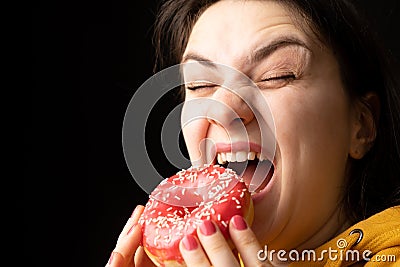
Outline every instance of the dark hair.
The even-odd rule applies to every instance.
[[[369,92],[373,92],[378,95],[380,102],[380,114],[376,121],[377,136],[374,145],[366,155],[360,160],[351,160],[350,174],[345,190],[345,196],[343,200],[343,207],[349,219],[354,222],[359,221],[389,207],[400,204],[400,99],[399,88],[389,67],[388,56],[378,42],[373,30],[368,27],[364,15],[359,13],[349,0],[276,0],[296,14],[300,15],[322,42],[333,51],[339,64],[343,83],[352,99],[361,99]],[[192,27],[202,12],[219,0],[166,0],[160,7],[154,30],[154,43],[156,51],[156,66],[155,71],[180,62],[188,40]]]

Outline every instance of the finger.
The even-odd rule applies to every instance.
[[[185,262],[187,266],[200,267],[210,267],[210,264],[207,258],[196,237],[192,236],[193,235],[189,235],[184,237],[181,241],[179,245],[180,251]]]
[[[117,259],[119,260],[123,260],[124,264],[122,265],[121,264],[117,265],[110,265],[112,266],[133,266],[133,260],[135,252],[139,246],[141,239],[141,232],[140,225],[135,224],[131,228],[127,233],[125,237],[121,237],[114,250],[113,249],[114,257],[118,254]]]
[[[204,220],[197,230],[200,242],[213,266],[218,267],[223,267],[228,266],[235,267],[235,266],[239,267],[240,266],[233,253],[230,247],[222,234],[218,228],[213,222],[209,220]]]
[[[131,216],[128,220],[119,236],[117,243],[118,243],[121,238],[126,236],[128,231],[131,229],[134,224],[137,224],[140,217],[143,212],[144,208],[144,206],[140,205],[138,205],[134,210]]]
[[[124,256],[117,252],[113,251],[106,266],[107,267],[135,267],[128,264]]]
[[[141,240],[142,234],[140,225],[138,225],[138,221],[142,212],[143,212],[144,207],[140,205],[135,208],[135,210],[124,227],[118,239],[116,246],[113,251],[108,262],[108,266],[119,267],[127,267],[134,266],[133,257],[136,251],[139,246]]]
[[[141,246],[136,250],[134,258],[135,266],[144,267],[152,267],[156,266],[154,264],[145,252],[142,246]]]
[[[258,260],[257,254],[261,247],[254,233],[248,226],[245,220],[240,215],[236,215],[231,218],[229,226],[229,230],[231,238],[236,247],[245,266],[264,266],[262,262]]]

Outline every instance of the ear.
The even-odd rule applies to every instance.
[[[378,123],[380,107],[379,97],[374,93],[367,93],[366,95],[358,99],[356,99],[353,107],[354,111],[354,115],[352,123],[352,127],[350,149],[349,154],[352,158],[357,159],[363,158],[365,154],[369,151],[373,144],[376,138],[377,132],[376,126]]]

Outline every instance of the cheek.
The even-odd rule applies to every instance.
[[[286,224],[286,240],[304,240],[323,225],[332,214],[341,196],[340,189],[343,181],[347,156],[349,123],[347,103],[346,98],[339,89],[331,88],[326,88],[327,92],[322,94],[318,89],[314,91],[310,88],[282,88],[280,92],[269,100],[276,127],[276,138],[280,154],[280,179],[279,184],[280,198],[276,213],[282,218],[275,223]],[[287,218],[302,218],[302,220],[293,220]],[[286,241],[281,240],[283,246]]]
[[[307,204],[307,202],[317,200],[327,205],[335,204],[340,196],[340,188],[343,183],[347,158],[349,143],[349,126],[347,108],[343,97],[327,94],[317,94],[311,95],[305,100],[293,105],[286,105],[290,107],[282,114],[281,123],[277,124],[277,140],[282,150],[282,156],[285,173],[284,177],[286,184],[285,190],[303,200],[297,203]],[[293,183],[297,185],[296,188],[292,188]]]
[[[311,200],[313,201],[317,199],[323,203],[328,205],[336,202],[340,193],[339,189],[343,182],[348,151],[349,143],[349,115],[345,97],[339,93],[333,94],[334,91],[339,92],[332,87],[332,91],[325,94],[319,93],[315,94],[311,94],[292,105],[286,105],[288,108],[283,114],[281,122],[277,127],[277,139],[281,144],[282,150],[282,155],[288,175],[286,182],[290,182],[298,185],[297,190],[288,186],[288,190],[295,195],[299,192],[307,192],[298,197],[303,198],[305,203]]]
[[[347,155],[347,149],[349,142],[350,131],[349,126],[350,113],[345,94],[340,88],[324,88],[323,90],[308,88],[293,90],[288,89],[275,99],[271,101],[271,108],[275,119],[277,140],[278,143],[287,156],[302,159],[313,158],[320,154],[328,156],[330,155],[334,158]]]

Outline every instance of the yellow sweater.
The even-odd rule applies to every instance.
[[[395,206],[372,216],[371,217],[356,224],[321,246],[310,253],[299,254],[298,261],[293,262],[290,266],[305,266],[309,267],[316,266],[327,266],[332,267],[353,266],[377,267],[382,266],[396,266],[400,267],[400,206]]]

